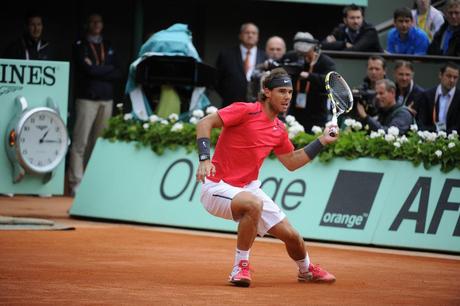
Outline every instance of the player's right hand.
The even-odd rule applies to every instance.
[[[206,176],[215,176],[216,171],[215,167],[212,163],[211,160],[207,160],[203,161],[200,161],[199,164],[196,175],[196,180],[201,182],[204,183],[205,181]]]
[[[337,140],[339,136],[339,128],[336,123],[328,122],[323,132],[323,134],[324,135],[320,136],[320,142],[324,145],[326,145],[334,142],[337,141]],[[334,131],[335,136],[331,136],[331,132]]]

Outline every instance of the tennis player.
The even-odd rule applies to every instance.
[[[250,249],[257,235],[263,236],[268,233],[283,241],[289,255],[297,264],[299,269],[298,281],[335,282],[335,276],[318,266],[311,263],[302,238],[289,222],[278,206],[260,188],[261,183],[258,179],[259,170],[265,158],[273,151],[284,166],[291,171],[298,169],[314,159],[324,146],[337,140],[338,135],[331,137],[328,132],[333,125],[327,127],[321,136],[303,148],[295,150],[289,139],[285,126],[276,116],[288,110],[293,91],[291,79],[284,69],[276,67],[264,81],[261,102],[249,103],[237,102],[201,119],[197,126],[197,143],[199,151],[199,165],[196,176],[197,180],[202,182],[201,201],[208,212],[218,217],[236,221],[238,225],[237,245],[233,269],[228,280],[236,286],[248,287],[251,282],[249,259]],[[210,145],[211,129],[223,127],[211,162]]]

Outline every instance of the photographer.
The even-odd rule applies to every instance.
[[[290,112],[305,129],[306,132],[311,132],[311,128],[315,125],[324,127],[328,119],[327,97],[324,83],[325,75],[329,72],[335,70],[335,64],[329,56],[321,53],[318,45],[319,43],[309,32],[298,32],[294,38],[294,51],[288,52],[284,58],[282,67],[286,69],[293,80],[294,87],[294,91],[290,108]]]
[[[375,88],[376,94],[376,101],[378,109],[378,119],[374,119],[367,114],[362,103],[356,103],[356,109],[358,114],[364,125],[368,124],[370,130],[376,131],[380,129],[387,131],[390,126],[398,127],[400,135],[406,133],[409,129],[414,120],[412,115],[405,106],[396,102],[396,85],[390,80],[384,79],[376,82]]]
[[[368,59],[366,75],[362,83],[359,87],[352,89],[354,101],[361,103],[365,110],[367,114],[373,117],[377,115],[377,110],[375,104],[375,85],[377,81],[381,80],[386,78],[386,62],[384,58],[376,55],[371,55]],[[354,111],[356,114],[356,106]]]

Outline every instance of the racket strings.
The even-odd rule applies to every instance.
[[[352,103],[352,98],[348,86],[346,85],[341,77],[334,77],[329,80],[331,92],[333,96],[336,103],[337,108],[338,108],[343,111],[347,110],[351,107]]]

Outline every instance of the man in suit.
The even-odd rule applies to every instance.
[[[239,35],[240,45],[223,51],[219,54],[216,65],[218,73],[218,87],[217,89],[223,100],[222,108],[236,101],[248,101],[248,83],[256,65],[262,63],[267,59],[264,51],[257,48],[259,33],[258,27],[252,23],[246,23],[241,26]]]
[[[416,119],[420,130],[441,131],[445,131],[449,133],[453,130],[460,131],[460,89],[456,88],[459,76],[459,66],[452,62],[447,62],[440,70],[439,74],[440,84],[426,91],[421,95],[420,100],[417,106],[417,112]]]
[[[433,40],[430,45],[428,49],[428,54],[433,55],[460,56],[460,0],[448,0],[446,4],[444,9],[446,20],[439,30],[435,34]]]

